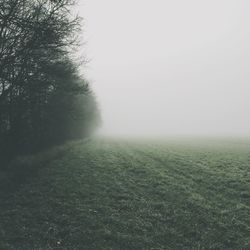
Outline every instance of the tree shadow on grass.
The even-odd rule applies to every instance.
[[[14,193],[23,185],[39,175],[40,170],[48,166],[48,163],[63,156],[68,149],[78,142],[69,142],[63,145],[53,147],[42,152],[30,155],[20,156],[16,157],[11,160],[2,160],[0,163],[0,199],[5,198]]]

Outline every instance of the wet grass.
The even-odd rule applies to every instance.
[[[246,141],[168,142],[133,142],[95,139],[85,142],[75,142],[50,152],[20,159],[13,163],[11,170],[0,171],[0,249],[115,249],[250,249],[250,142]]]

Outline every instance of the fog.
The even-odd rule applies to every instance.
[[[79,14],[84,17],[84,53],[90,58],[86,73],[91,82],[101,108],[103,124],[100,133],[108,135],[131,136],[135,135],[144,136],[196,136],[250,136],[250,45],[250,0],[128,0],[124,1],[120,0],[80,0]]]

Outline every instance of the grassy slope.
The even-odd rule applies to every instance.
[[[0,249],[145,249],[250,249],[250,144],[242,142],[192,145],[188,143],[150,143],[146,144],[100,140],[94,140],[86,143],[74,143],[48,162],[32,159],[32,168],[26,167],[30,160],[23,161],[23,169],[6,181],[2,173],[2,184],[0,194]],[[25,180],[21,181],[22,173],[26,174],[32,169],[36,166]]]

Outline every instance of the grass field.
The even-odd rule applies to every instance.
[[[9,169],[0,171],[0,250],[17,249],[23,250],[40,249],[129,249],[135,250],[145,249],[235,249],[233,250],[250,249],[250,141],[198,141],[138,142],[120,141],[101,139],[93,139],[86,142],[75,142],[42,154],[16,160]]]

